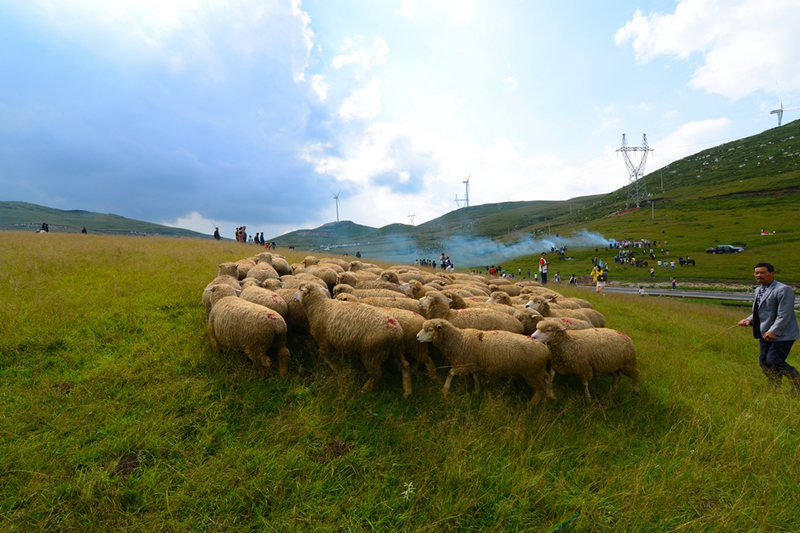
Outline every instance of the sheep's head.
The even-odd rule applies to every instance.
[[[549,305],[546,300],[546,299],[540,296],[533,296],[525,305],[526,308],[532,309],[539,312],[544,315],[549,309]]]
[[[441,319],[434,319],[432,320],[427,320],[423,323],[422,328],[417,334],[416,337],[419,342],[433,342],[440,335],[442,330],[445,326],[445,321]]]
[[[393,283],[399,283],[399,278],[397,273],[393,271],[387,271],[389,270],[385,271],[381,274],[380,279]]]
[[[217,275],[229,275],[234,277],[238,277],[238,264],[234,262],[226,262],[218,265],[219,270]]]
[[[358,301],[358,297],[353,294],[352,294],[345,292],[341,292],[335,296],[335,299],[341,301],[349,301],[354,302]]]
[[[496,303],[504,305],[511,305],[510,295],[504,291],[492,291],[490,298],[486,301],[492,303]]]
[[[536,311],[527,308],[519,310],[514,313],[514,317],[522,323],[525,331],[526,332],[534,331],[538,325],[544,318],[541,314]]]
[[[315,265],[319,263],[319,259],[313,256],[307,256],[302,260],[302,264],[307,267],[313,265]]]
[[[304,282],[300,284],[298,291],[294,293],[293,299],[301,303],[311,295],[316,293],[323,294],[325,298],[330,298],[328,291],[315,283]]]
[[[537,330],[530,336],[544,343],[550,342],[558,334],[566,330],[565,326],[559,320],[542,320],[537,326]]]
[[[218,285],[214,285],[206,289],[210,294],[209,300],[210,302],[210,307],[211,307],[224,297],[234,296],[238,296],[241,291],[235,289],[229,285],[225,284],[220,284]]]

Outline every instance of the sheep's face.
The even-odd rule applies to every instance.
[[[550,342],[554,336],[565,329],[562,325],[548,321],[546,322],[540,322],[537,326],[537,331],[532,334],[531,337],[545,343]]]
[[[433,342],[440,333],[443,325],[436,321],[425,321],[422,328],[417,334],[416,337],[419,342]]]
[[[525,304],[525,308],[530,309],[531,309],[538,312],[542,309],[540,309],[541,302],[533,299],[531,299]]]

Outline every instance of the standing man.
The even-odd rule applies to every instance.
[[[800,332],[794,310],[794,292],[790,287],[775,280],[774,267],[768,263],[757,263],[754,268],[755,279],[760,285],[756,291],[751,315],[739,322],[738,326],[752,326],[754,337],[759,339],[760,348],[759,363],[769,382],[777,388],[781,383],[782,376],[788,376],[796,392],[800,392],[800,373],[786,361],[794,341],[800,336]]]
[[[541,283],[545,286],[547,282],[547,278],[548,268],[549,263],[546,258],[546,252],[542,252],[539,262],[539,272],[541,276]]]

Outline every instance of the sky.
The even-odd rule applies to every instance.
[[[32,202],[50,207],[108,213],[212,234],[216,225],[230,239],[238,225],[270,237],[335,221],[344,219],[372,227],[426,222],[463,205],[469,178],[469,205],[511,201],[556,200],[614,191],[631,179],[619,149],[625,133],[628,146],[642,146],[645,133],[649,148],[645,174],[700,150],[777,127],[775,109],[781,101],[786,109],[783,123],[800,118],[800,79],[800,13],[795,0],[569,1],[507,0],[0,0],[0,200]]]

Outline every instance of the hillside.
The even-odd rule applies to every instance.
[[[552,202],[540,201],[505,202],[458,209],[418,226],[396,224],[378,229],[360,226],[357,234],[349,231],[351,222],[332,223],[313,230],[304,230],[270,238],[281,246],[292,245],[307,249],[354,252],[385,260],[407,262],[419,258],[438,257],[440,250],[457,251],[463,266],[477,266],[488,260],[503,261],[536,253],[563,242],[574,248],[604,247],[610,238],[644,238],[680,242],[686,245],[685,254],[696,255],[715,243],[734,242],[752,243],[762,227],[775,232],[770,244],[794,242],[799,238],[791,221],[796,220],[800,194],[800,120],[753,136],[710,148],[674,162],[643,177],[649,196],[646,205],[626,211],[627,187],[605,194]],[[581,230],[589,230],[584,238],[567,241],[564,236],[574,235]],[[485,250],[486,254],[474,254],[479,250]]]
[[[43,222],[47,222],[51,231],[57,232],[78,233],[85,226],[90,233],[136,235],[151,235],[210,238],[210,236],[189,230],[161,225],[128,218],[112,214],[105,214],[80,210],[61,210],[25,202],[11,201],[0,201],[0,230],[11,230],[34,231],[40,228]]]

